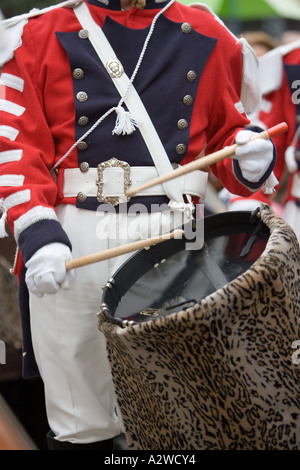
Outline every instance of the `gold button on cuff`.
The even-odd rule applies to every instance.
[[[176,153],[179,155],[181,155],[185,153],[186,151],[186,145],[182,143],[181,143],[177,145],[176,148]]]
[[[193,103],[193,97],[190,95],[186,95],[185,97],[184,95],[183,102],[185,106],[191,106]]]
[[[87,195],[85,193],[81,192],[80,191],[77,195],[77,200],[82,203],[86,201],[87,199]]]
[[[87,125],[89,122],[89,118],[86,116],[81,116],[78,120],[78,122],[79,126],[83,126],[82,127]]]
[[[77,68],[73,70],[72,74],[73,78],[79,80],[83,78],[84,77],[84,73],[82,69],[81,68]]]
[[[77,148],[80,150],[86,150],[88,148],[88,144],[86,142],[82,141],[78,143]]]
[[[192,82],[196,80],[197,76],[196,72],[192,70],[190,70],[187,74],[187,78],[189,82]]]
[[[89,32],[87,30],[83,29],[79,31],[78,35],[80,39],[88,39],[89,35]]]
[[[81,91],[77,93],[76,97],[79,102],[84,102],[88,100],[88,96],[86,92]]]
[[[178,119],[177,125],[178,129],[183,130],[184,130],[188,128],[188,121],[185,119],[180,119],[179,121]]]
[[[186,22],[182,24],[181,27],[182,32],[187,34],[191,32],[192,30],[192,28],[190,24]]]
[[[80,171],[84,173],[88,171],[89,169],[89,164],[86,162],[82,162],[80,165]]]

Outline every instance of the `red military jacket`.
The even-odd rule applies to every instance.
[[[58,168],[58,173],[54,178],[51,169],[82,135],[107,111],[118,104],[120,98],[111,80],[82,29],[70,6],[51,10],[26,20],[15,51],[5,62],[1,80],[5,87],[5,98],[1,99],[0,114],[0,195],[10,228],[14,234],[25,262],[43,245],[53,242],[70,244],[56,217],[55,207],[59,204],[73,204],[88,210],[95,210],[100,204],[91,198],[85,201],[64,197],[62,190],[63,171],[67,168],[80,168],[87,163],[91,168],[113,157],[127,162],[132,166],[154,165],[151,157],[138,129],[130,135],[112,135],[116,117],[112,112],[79,146],[75,147]],[[236,133],[249,123],[241,102],[243,76],[243,57],[241,44],[211,13],[174,2],[158,20],[139,69],[133,83],[148,111],[171,162],[184,164],[198,158],[200,152],[208,154],[233,143]],[[128,11],[121,11],[118,0],[103,2],[96,0],[85,0],[95,21],[102,27],[129,77],[133,73],[154,16],[168,2],[147,1],[145,11],[133,7]],[[237,164],[234,171],[232,160],[229,158],[211,167],[213,172],[232,193],[247,196],[259,188],[243,179]],[[187,125],[182,127],[178,124],[182,119]]]
[[[275,78],[274,89],[264,96],[262,107],[259,114],[259,119],[266,127],[270,127],[281,121],[285,121],[288,125],[288,132],[275,136],[273,140],[277,151],[277,160],[274,172],[279,181],[283,179],[285,168],[285,153],[287,148],[293,143],[296,132],[300,125],[300,40],[295,42],[278,48],[270,53],[263,59],[268,67],[268,62],[274,63],[278,62],[278,73],[278,79]],[[291,193],[291,188],[293,181],[293,174],[289,179],[285,200],[296,199]],[[299,137],[294,144],[296,150],[300,151],[300,141]],[[267,75],[263,74],[263,79],[268,80]]]

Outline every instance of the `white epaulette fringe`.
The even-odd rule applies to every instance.
[[[23,29],[29,19],[40,16],[53,10],[59,8],[65,8],[72,7],[80,3],[84,0],[68,0],[61,3],[48,7],[42,9],[34,8],[30,12],[23,14],[4,20],[0,22],[0,28],[1,40],[0,55],[0,67],[13,58],[14,52],[22,43],[22,39]]]
[[[271,174],[264,184],[262,188],[264,194],[269,195],[270,195],[276,192],[275,186],[276,187],[279,183],[279,182],[274,173],[273,171]]]
[[[5,203],[4,198],[1,198],[0,201],[0,211],[1,215],[0,222],[0,238],[4,238],[9,236],[8,235],[5,229],[5,225],[7,217],[7,210],[5,206]]]
[[[238,39],[227,27],[221,19],[217,16],[213,10],[204,3],[197,2],[189,4],[189,6],[211,13],[215,18],[232,36],[237,42],[241,44],[243,56],[243,74],[241,94],[241,101],[247,114],[257,110],[261,101],[261,89],[258,68],[258,59],[253,49],[246,40],[245,38]]]
[[[287,44],[279,46],[272,50],[266,53],[259,58],[259,72],[261,84],[262,92],[263,95],[267,94],[279,89],[282,83],[283,69],[283,58],[288,54],[294,50],[300,47],[300,39]]]
[[[9,45],[9,42],[4,30],[3,23],[4,18],[2,13],[0,9],[0,57],[1,55]]]

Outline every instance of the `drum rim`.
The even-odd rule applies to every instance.
[[[187,241],[184,236],[180,239],[171,239],[156,245],[150,246],[148,250],[144,248],[139,250],[127,259],[118,269],[102,288],[102,298],[99,315],[103,315],[108,320],[123,327],[130,325],[136,324],[139,322],[125,320],[114,316],[116,310],[121,299],[137,280],[149,270],[154,268],[157,263],[161,264],[162,256],[158,254],[164,250],[164,259],[166,259],[182,250]],[[270,229],[265,223],[261,221],[259,209],[255,211],[230,211],[213,214],[203,217],[203,223],[211,238],[222,236],[232,235],[235,233],[254,233],[257,227],[261,224],[263,234],[263,230],[267,238],[270,234]],[[132,275],[128,275],[128,267],[130,264],[133,269],[133,260],[138,267],[132,270]],[[148,263],[145,262],[145,253],[147,258]],[[123,275],[127,267],[126,276]],[[151,266],[148,265],[152,259]],[[219,233],[222,228],[222,234]]]

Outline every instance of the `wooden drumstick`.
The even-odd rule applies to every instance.
[[[131,188],[126,191],[125,196],[131,197],[140,192],[146,189],[162,183],[196,170],[200,170],[212,165],[234,154],[236,149],[239,144],[236,143],[194,161],[178,168],[164,175],[162,175],[142,185]],[[267,140],[288,130],[288,126],[285,121],[254,136],[250,139],[252,141],[261,138]]]
[[[132,243],[117,247],[101,251],[101,252],[81,257],[71,260],[66,261],[65,265],[67,271],[84,266],[102,261],[125,254],[160,243],[164,241],[169,240],[175,238],[181,238],[185,231],[181,229],[177,229],[172,232],[155,237],[137,241]]]

